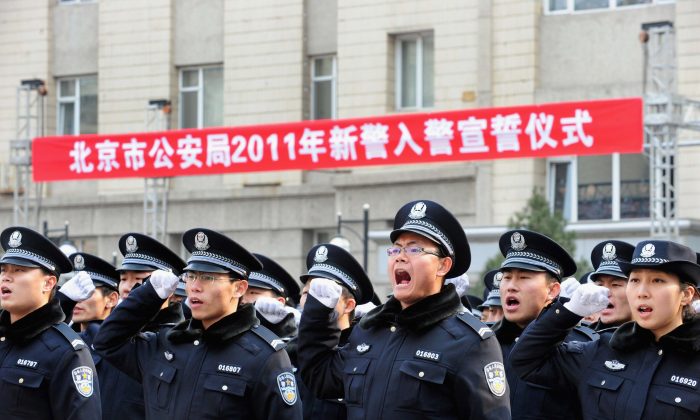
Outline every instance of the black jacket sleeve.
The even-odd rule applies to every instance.
[[[318,398],[324,399],[333,398],[343,398],[344,392],[342,374],[343,358],[341,353],[337,348],[340,336],[340,330],[337,325],[333,309],[329,309],[312,296],[308,295],[301,319],[299,328],[297,356],[302,379],[311,392]]]
[[[79,350],[67,352],[59,362],[56,369],[52,374],[49,387],[51,395],[51,410],[53,418],[69,419],[94,419],[101,418],[101,408],[100,389],[96,372],[92,358],[88,349],[85,347]],[[77,374],[79,379],[74,378]]]
[[[69,298],[59,290],[56,293],[56,297],[59,301],[61,309],[65,316],[63,323],[70,324],[72,318],[73,310],[77,303]]]

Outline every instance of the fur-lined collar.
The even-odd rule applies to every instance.
[[[500,344],[505,345],[512,344],[522,333],[524,329],[519,327],[518,325],[514,323],[509,321],[504,317],[493,326],[492,328]]]
[[[167,307],[160,310],[157,314],[142,330],[146,332],[157,332],[162,326],[173,326],[178,324],[185,320],[181,303],[173,302]]]
[[[688,353],[700,353],[700,317],[696,316],[662,337],[658,340],[660,345]],[[637,323],[632,321],[624,324],[617,329],[613,334],[610,340],[610,345],[613,349],[621,351],[633,351],[650,345],[655,342],[655,338],[652,332],[639,326]]]
[[[177,325],[167,332],[167,339],[174,343],[192,342],[197,339],[202,339],[208,343],[215,343],[227,341],[249,330],[254,326],[259,324],[259,320],[255,315],[255,310],[253,306],[249,304],[239,306],[237,311],[232,314],[225,317],[215,323],[205,330],[201,321],[194,319],[182,321]]]
[[[61,308],[58,298],[53,298],[49,303],[37,309],[15,322],[10,324],[10,313],[4,310],[0,312],[0,334],[15,342],[25,342],[30,340],[39,335],[50,327],[63,321],[65,316]]]
[[[285,339],[293,337],[297,335],[298,331],[293,313],[287,314],[278,324],[273,324],[268,321],[261,315],[255,313],[260,322],[260,324],[269,329],[279,337]]]
[[[359,324],[362,328],[366,329],[381,325],[395,324],[415,331],[430,327],[459,312],[462,306],[453,284],[448,284],[437,294],[431,295],[402,310],[400,302],[392,296],[387,302],[371,311],[362,318]]]

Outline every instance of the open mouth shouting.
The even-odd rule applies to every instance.
[[[503,309],[508,312],[513,312],[517,310],[520,306],[520,301],[517,297],[513,296],[506,296],[503,306]]]
[[[6,298],[10,296],[12,293],[12,292],[8,287],[4,286],[0,288],[0,295],[2,298]]]
[[[402,269],[396,269],[394,272],[395,285],[398,287],[403,287],[408,286],[411,282],[411,278],[410,274],[406,271]]]
[[[610,315],[612,315],[614,312],[615,305],[611,302],[609,302],[608,306],[604,309],[601,311],[601,315],[605,316]]]
[[[197,308],[202,306],[204,302],[200,299],[196,297],[191,297],[189,300],[189,305],[191,309]]]

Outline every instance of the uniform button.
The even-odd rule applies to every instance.
[[[354,367],[353,370],[353,372],[356,372],[357,371],[357,367]]]
[[[425,375],[423,371],[419,372],[418,376],[422,378]]]
[[[19,378],[19,381],[18,381],[21,385],[24,381],[24,379],[23,378]]]
[[[164,373],[165,372],[160,372],[159,376],[162,377]]]
[[[516,342],[519,340],[519,337],[517,337],[513,340]]]
[[[673,400],[677,403],[679,403],[683,400],[679,397],[677,397]]]
[[[601,383],[601,385],[605,385],[606,381],[607,380],[603,380]]]
[[[555,312],[557,314],[561,313],[560,312],[560,309],[556,309]]]
[[[660,356],[663,354],[663,350],[659,350],[658,353],[659,357]]]
[[[395,326],[391,326],[390,329],[391,332],[395,332],[396,331],[396,327]]]
[[[226,391],[228,388],[228,386],[227,385],[223,385],[222,388],[222,390]]]
[[[0,341],[4,342],[5,341],[5,337],[3,336],[4,337],[0,337]]]
[[[192,343],[196,346],[198,346],[200,344],[199,340],[196,340]]]

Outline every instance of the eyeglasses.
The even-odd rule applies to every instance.
[[[415,246],[401,247],[395,247],[397,246],[387,248],[387,255],[390,257],[398,257],[403,250],[407,256],[411,257],[420,255],[424,253],[442,257],[438,251],[428,250],[422,247]]]
[[[182,280],[188,283],[192,283],[198,279],[199,279],[200,283],[204,283],[209,284],[215,281],[220,280],[238,280],[230,277],[220,277],[216,275],[201,273],[188,272],[181,276]]]

